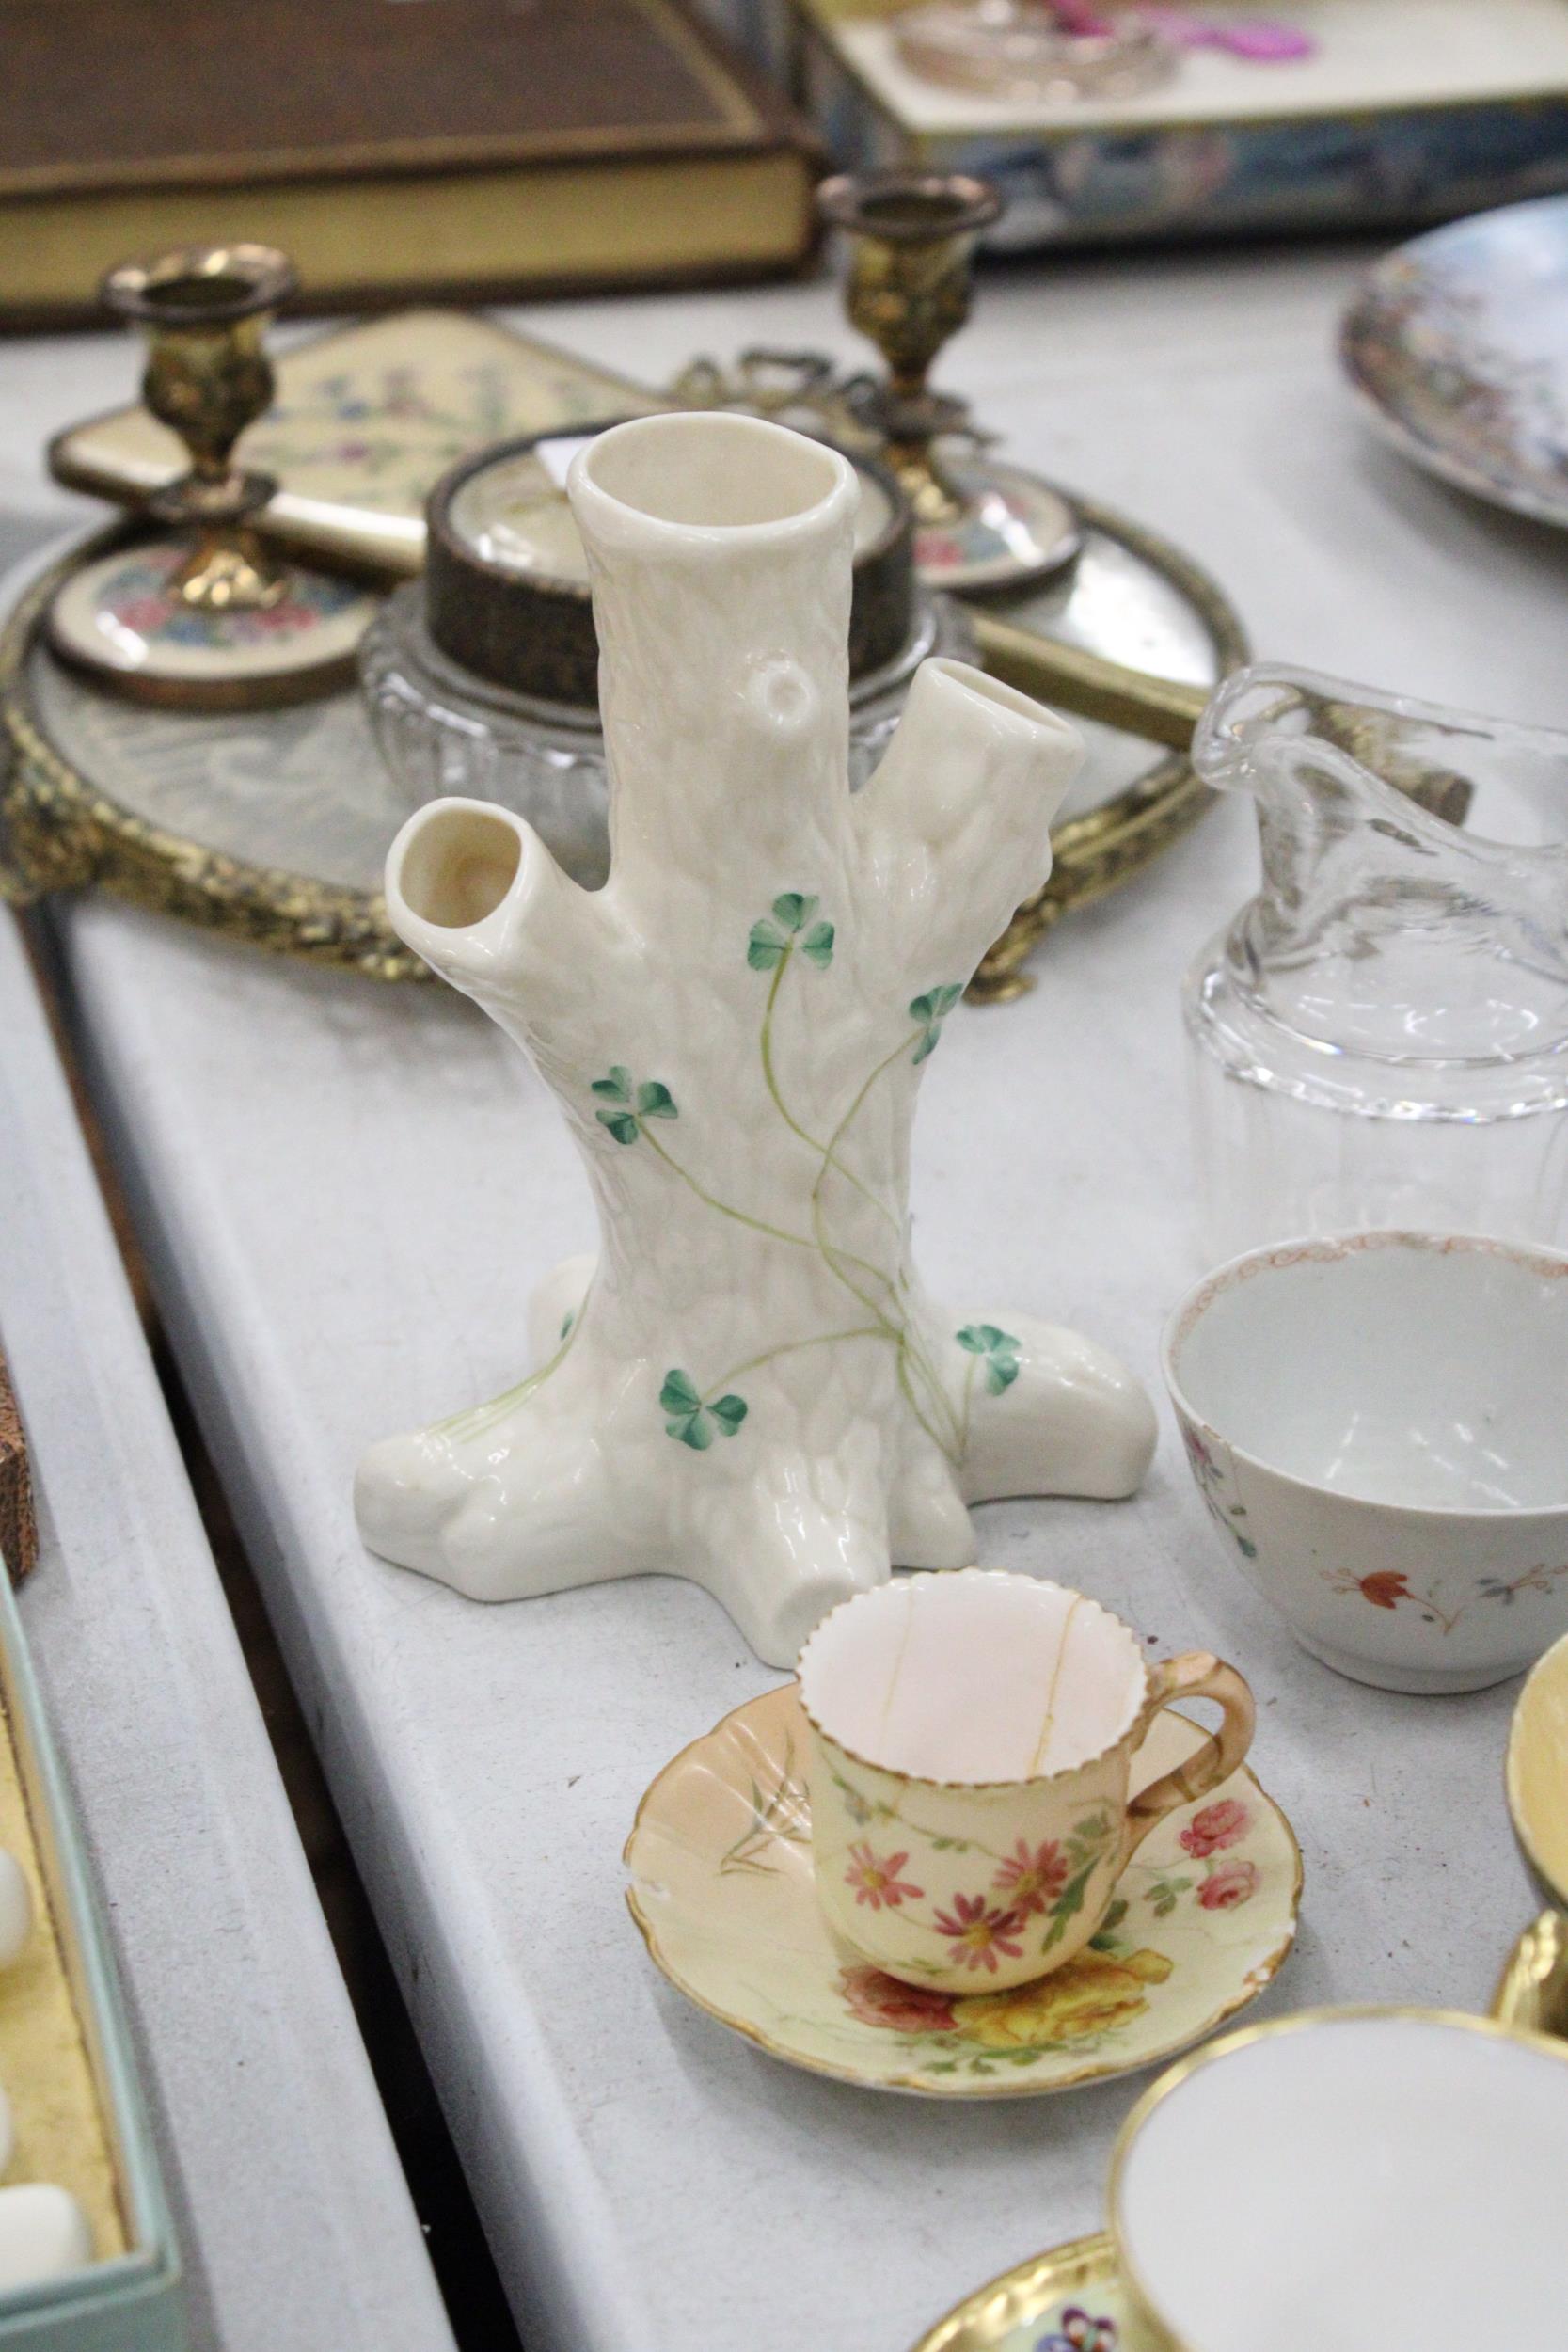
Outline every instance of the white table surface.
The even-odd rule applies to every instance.
[[[40,1523],[40,1561],[22,1596],[23,1619],[83,1820],[120,1968],[187,2271],[193,2345],[227,2352],[438,2352],[451,2341],[404,2180],[15,925],[0,914],[0,1327],[28,1434]]]
[[[437,989],[396,993],[263,960],[112,904],[80,903],[62,921],[78,1019],[185,1368],[259,1570],[533,2352],[898,2352],[952,2301],[1005,2265],[1098,2222],[1105,2153],[1133,2085],[999,2107],[895,2102],[789,2072],[687,2007],[651,1969],[622,1903],[621,1845],[641,1788],[674,1750],[769,1678],[701,1592],[658,1580],[488,1611],[366,1558],[349,1511],[350,1470],[365,1442],[491,1392],[518,1371],[525,1294],[542,1270],[592,1239],[586,1190],[542,1089],[469,1009]],[[1263,652],[1529,719],[1562,720],[1561,542],[1459,501],[1374,446],[1334,375],[1330,333],[1360,256],[1261,251],[998,272],[941,373],[1008,436],[1009,450],[1167,530],[1227,583]],[[1185,961],[1248,890],[1256,858],[1246,809],[1227,805],[1140,882],[1055,934],[1026,1001],[957,1016],[928,1081],[915,1144],[919,1247],[933,1288],[951,1298],[1005,1296],[1117,1345],[1152,1383],[1160,1316],[1194,1272],[1175,989]],[[1179,1460],[1168,1414],[1147,1492],[1128,1506],[1015,1503],[981,1514],[983,1556],[1081,1582],[1173,1649],[1202,1643],[1236,1658],[1260,1694],[1257,1769],[1293,1815],[1307,1856],[1300,1948],[1257,2012],[1353,1996],[1481,2006],[1530,1899],[1508,1835],[1498,1777],[1510,1688],[1458,1701],[1402,1699],[1351,1686],[1304,1657],[1224,1561]],[[850,342],[826,285],[759,294],[563,306],[531,314],[547,332],[654,380],[697,348]],[[60,344],[15,355],[8,463],[66,410],[104,403],[129,376],[114,345]]]

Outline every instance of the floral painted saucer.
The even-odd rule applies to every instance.
[[[924,2335],[911,2352],[1136,2352],[1135,2326],[1120,2287],[1114,2243],[1102,2233],[1069,2242],[1020,2265],[964,2299]]]
[[[645,1792],[627,1845],[628,1903],[656,1963],[676,1988],[710,2014],[791,2064],[866,2087],[959,2098],[1037,2095],[1161,2062],[1212,2030],[1268,1985],[1294,1937],[1301,1882],[1301,1854],[1287,1819],[1244,1768],[1208,1797],[1170,1814],[1148,1835],[1123,1873],[1101,1931],[1081,1955],[1050,1976],[1008,1993],[987,1993],[978,1962],[975,1993],[953,1996],[906,1985],[863,1963],[831,1935],[816,1898],[804,1766],[808,1731],[793,1683],[749,1701],[673,1760]],[[1169,1711],[1158,1716],[1132,1769],[1134,1791],[1199,1745],[1198,1729]],[[883,1877],[906,1858],[876,1856]]]
[[[1568,526],[1568,197],[1559,196],[1504,207],[1438,228],[1400,247],[1373,268],[1341,325],[1340,348],[1343,365],[1373,421],[1407,457],[1479,496],[1550,523]]]

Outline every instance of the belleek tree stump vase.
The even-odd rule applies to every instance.
[[[654,1570],[695,1579],[722,1601],[763,1659],[784,1665],[826,1609],[899,1565],[958,1567],[975,1559],[967,1502],[1017,1493],[1123,1494],[1141,1479],[1155,1436],[1148,1399],[1117,1363],[1087,1342],[1007,1311],[947,1310],[927,1299],[909,1262],[909,1136],[921,1072],[982,952],[1050,869],[1048,825],[1080,756],[1074,731],[1017,693],[954,661],[927,660],[881,769],[860,795],[847,789],[847,628],[855,477],[841,456],[801,436],[741,416],[669,415],[615,427],[578,453],[568,487],[592,566],[611,794],[612,872],[596,894],[567,880],[527,822],[485,803],[438,801],[410,818],[388,855],[387,906],[402,937],[523,1045],[562,1104],[586,1163],[600,1216],[601,1254],[551,1277],[535,1317],[538,1368],[506,1395],[372,1450],[358,1468],[356,1507],[371,1548],[478,1597],[499,1599]]]

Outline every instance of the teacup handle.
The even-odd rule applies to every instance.
[[[1249,1687],[1238,1671],[1210,1653],[1191,1651],[1155,1665],[1134,1743],[1134,1753],[1156,1714],[1178,1698],[1213,1699],[1222,1709],[1222,1724],[1184,1763],[1158,1777],[1128,1803],[1125,1854],[1130,1854],[1162,1817],[1209,1791],[1232,1773],[1248,1754],[1255,1726],[1255,1703]]]

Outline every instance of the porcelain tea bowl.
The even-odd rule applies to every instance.
[[[1247,1755],[1255,1717],[1251,1693],[1237,1671],[1204,1651],[1151,1662],[1132,1630],[1093,1600],[1045,1580],[978,1569],[908,1577],[847,1599],[820,1623],[799,1660],[800,1701],[811,1733],[807,1770],[817,1899],[831,1930],[860,1958],[897,1979],[938,1993],[1004,1992],[1045,1976],[1078,1956],[1100,1928],[1128,1858],[1160,1820],[1226,1780]],[[1221,1708],[1222,1726],[1179,1766],[1130,1795],[1132,1759],[1162,1708],[1203,1697]]]
[[[1243,1255],[1211,1274],[1177,1306],[1165,1331],[1163,1364],[1196,1486],[1229,1558],[1283,1613],[1301,1645],[1346,1677],[1400,1692],[1448,1692],[1480,1689],[1521,1671],[1568,1628],[1568,1451],[1562,1434],[1568,1392],[1568,1254],[1471,1236],[1374,1232],[1273,1246]]]
[[[1568,2045],[1467,2015],[1403,2009],[1323,2009],[1230,2035],[1168,2070],[1130,2113],[1113,2153],[1108,2204],[1122,2281],[1148,2352],[1474,2352],[1481,2344],[1543,2344],[1560,2340],[1564,2270],[1563,2187],[1568,2172]]]

